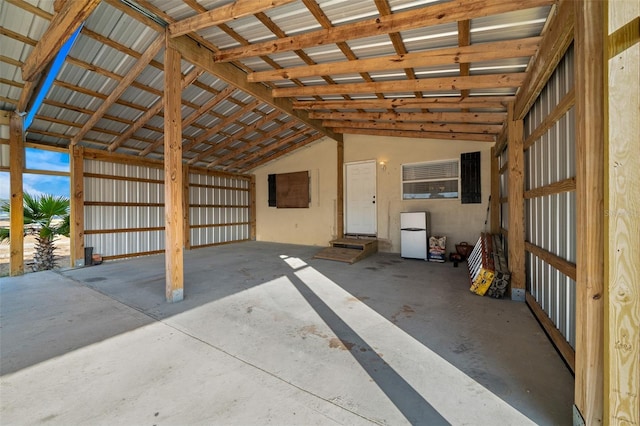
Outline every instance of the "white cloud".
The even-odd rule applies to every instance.
[[[30,169],[57,171],[69,172],[68,154],[37,149],[26,149],[26,167]]]

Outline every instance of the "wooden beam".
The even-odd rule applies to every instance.
[[[101,0],[75,0],[71,1],[67,1],[62,8],[54,17],[37,44],[31,52],[25,62],[22,68],[22,79],[27,82],[34,81],[45,68],[53,59],[62,46],[77,29],[88,17],[98,5]]]
[[[396,123],[381,122],[361,121],[330,120],[323,120],[323,126],[331,128],[343,128],[389,130],[401,130],[405,131],[432,132],[466,133],[479,134],[496,134],[501,130],[502,126],[497,124],[493,125],[487,124],[445,123],[396,122]]]
[[[344,142],[342,141],[337,142],[337,183],[336,216],[336,238],[344,238]]]
[[[250,185],[249,183],[250,193],[249,195],[250,199],[249,215],[250,223],[250,235],[249,240],[255,241],[257,237],[257,204],[256,200],[257,196],[256,187],[256,177],[253,173],[251,176]]]
[[[575,352],[566,339],[558,329],[548,315],[532,295],[528,291],[526,294],[526,300],[527,304],[531,309],[534,314],[570,368],[572,372],[575,372]]]
[[[491,210],[490,213],[491,217],[490,221],[491,225],[490,229],[492,234],[498,234],[500,227],[500,188],[499,157],[495,155],[495,145],[491,150],[491,155],[490,159],[491,163],[491,193],[490,206]]]
[[[444,109],[469,108],[500,109],[506,109],[507,104],[516,98],[512,96],[477,96],[468,98],[454,97],[416,98],[389,98],[383,99],[371,98],[373,99],[312,101],[293,101],[293,109],[315,110],[350,109],[354,110],[361,109],[410,109],[427,108],[431,110]]]
[[[515,105],[515,119],[523,119],[541,92],[566,51],[573,40],[574,19],[573,0],[561,0],[552,12],[548,25],[541,42],[539,51],[527,68],[527,78],[518,93]]]
[[[268,122],[275,121],[282,113],[275,109],[273,112],[267,115],[248,126],[247,126],[242,130],[234,134],[226,140],[221,142],[217,143],[194,157],[188,160],[187,164],[191,165],[211,155],[215,152],[228,146],[249,133],[255,131]]]
[[[190,186],[190,168],[188,164],[183,164],[182,172],[183,172],[182,182],[183,186],[182,192],[183,198],[182,197],[183,207],[183,216],[182,220],[183,228],[184,250],[191,250],[190,233]]]
[[[166,296],[167,302],[177,302],[182,300],[184,296],[184,263],[183,254],[184,240],[183,235],[184,229],[182,225],[183,217],[183,196],[182,143],[181,92],[181,57],[179,52],[168,44],[165,53],[165,67],[164,78],[165,98],[164,103],[165,107],[164,124],[165,131],[164,152],[165,204],[165,236]]]
[[[69,149],[70,167],[70,262],[72,267],[75,267],[84,265],[84,199],[84,147],[70,145]]]
[[[509,221],[508,250],[509,266],[511,274],[511,296],[513,300],[524,301],[526,284],[525,279],[525,247],[524,196],[524,159],[523,142],[524,134],[523,121],[514,119],[514,107],[512,103],[509,107],[509,116],[507,120],[508,132],[508,201]]]
[[[205,28],[218,25],[260,12],[263,12],[272,8],[290,3],[296,0],[237,0],[233,3],[215,8],[206,12],[176,22],[169,25],[168,29],[171,37],[175,37]]]
[[[103,116],[110,107],[114,104],[137,77],[148,65],[158,53],[164,45],[164,38],[160,34],[145,51],[141,57],[120,82],[117,87],[113,90],[94,114],[84,125],[80,131],[71,139],[71,145],[77,145],[80,141]],[[176,77],[179,85],[182,80],[181,74]]]
[[[261,84],[247,82],[245,73],[236,67],[230,64],[225,64],[215,63],[213,59],[213,52],[186,36],[179,36],[170,40],[170,45],[180,51],[184,59],[205,70],[215,76],[228,83],[253,96],[257,99],[291,116],[295,117],[308,125],[335,140],[343,138],[334,132],[321,126],[320,122],[309,118],[307,111],[294,110],[290,100],[284,99],[275,99],[272,95],[270,89]]]
[[[232,86],[228,86],[217,94],[211,99],[183,120],[183,129],[189,126],[197,120],[203,115],[213,109],[214,107],[228,98],[236,91],[236,88]]]
[[[194,140],[188,143],[184,144],[183,149],[185,152],[198,145],[207,141],[210,137],[214,135],[241,118],[254,109],[260,104],[260,100],[254,99],[229,116],[224,118],[220,123],[202,133]]]
[[[531,56],[537,51],[541,37],[529,38],[476,44],[462,47],[451,47],[397,55],[330,63],[270,70],[250,73],[246,76],[249,82],[264,82],[325,75],[333,75],[392,70],[397,70],[407,68],[468,63]]]
[[[605,2],[594,0],[575,0],[569,5],[575,7],[574,82],[576,97],[575,113],[576,143],[576,178],[577,242],[576,262],[577,266],[576,295],[576,339],[575,406],[587,425],[603,424],[604,316],[604,245],[604,153],[605,112],[603,106],[607,101],[604,86],[606,55]]]
[[[547,115],[536,129],[534,129],[524,142],[524,150],[526,151],[565,115],[575,103],[575,88],[571,88],[569,92],[564,96],[551,112]]]
[[[23,118],[16,113],[13,113],[10,121],[9,151],[10,169],[10,260],[10,276],[22,275],[24,272],[24,247],[23,180],[23,172],[25,160],[23,124]]]
[[[324,135],[317,133],[316,135],[310,136],[305,140],[294,144],[284,149],[278,151],[272,155],[268,156],[248,165],[244,166],[239,170],[242,172],[246,172],[264,164],[275,160],[294,151],[314,142],[324,137]]]
[[[360,94],[393,92],[416,92],[443,91],[473,89],[516,88],[520,86],[526,77],[527,73],[507,73],[503,74],[480,75],[461,77],[446,77],[428,78],[416,80],[403,80],[375,82],[317,85],[312,86],[276,88],[271,91],[275,98],[287,97],[298,97],[343,94]]]
[[[505,113],[490,113],[478,112],[468,113],[446,112],[422,113],[377,112],[373,113],[366,112],[362,113],[358,112],[313,112],[308,113],[310,117],[325,120],[365,120],[395,122],[399,121],[416,122],[438,122],[481,123],[503,123],[507,116]]]
[[[235,157],[243,151],[250,147],[258,145],[284,132],[298,124],[297,120],[290,120],[283,124],[279,125],[274,129],[262,136],[260,140],[247,144],[247,146],[237,150],[232,151],[225,155],[207,164],[207,167],[212,167]],[[227,140],[224,146],[216,144],[211,149],[210,153],[214,152],[227,147],[230,143]],[[294,133],[299,133],[299,130],[293,129]],[[308,127],[301,131],[308,131]],[[229,140],[234,142],[234,139]]]
[[[135,132],[144,126],[149,120],[161,112],[164,106],[163,98],[161,97],[139,118],[124,133],[108,146],[108,150],[112,152],[115,150],[131,138]],[[193,83],[203,72],[199,70],[196,67],[183,77],[182,80],[181,88],[184,89]],[[158,143],[159,145],[163,139],[160,139]],[[147,155],[142,153],[139,155]]]
[[[533,254],[542,260],[568,277],[575,281],[576,279],[576,266],[575,264],[533,244],[527,241],[526,240],[524,245],[526,251]]]
[[[576,187],[576,180],[574,177],[555,182],[542,187],[537,188],[524,192],[524,198],[528,199],[561,193],[575,191]]]
[[[487,134],[455,133],[441,132],[425,132],[413,131],[391,130],[359,129],[353,128],[333,128],[337,132],[347,134],[355,134],[392,137],[400,137],[424,139],[457,140],[487,142],[495,143],[495,136]]]
[[[287,37],[235,48],[226,49],[216,53],[215,58],[216,62],[237,60],[243,58],[279,53],[303,49],[320,45],[340,43],[347,40],[381,35],[423,27],[448,23],[498,14],[523,9],[523,5],[518,2],[505,2],[501,0],[456,0],[448,2],[437,4],[365,20],[348,25],[337,26],[311,32],[296,36]],[[554,0],[529,0],[525,7],[530,8],[552,5]]]
[[[470,33],[471,21],[467,19],[458,22],[458,44],[460,49],[462,49],[469,46],[471,42],[471,37]],[[470,76],[470,63],[476,61],[468,60],[461,60],[459,63],[459,72],[460,76]],[[467,89],[461,91],[461,97],[466,98],[471,92]],[[537,46],[531,53],[531,56],[537,50]]]
[[[627,424],[640,424],[640,264],[640,172],[640,114],[640,43],[640,5],[635,1],[608,1],[608,58],[608,94],[604,103],[608,127],[605,131],[605,159],[608,155],[605,172],[605,267],[604,276],[605,280],[604,383],[604,424],[618,425]]]

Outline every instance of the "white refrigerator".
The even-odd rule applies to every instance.
[[[423,212],[402,212],[400,220],[401,228],[401,257],[427,260],[428,256],[428,240],[430,232],[430,219],[429,212],[421,211]]]

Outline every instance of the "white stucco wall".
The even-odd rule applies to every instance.
[[[261,241],[280,242],[307,245],[327,246],[336,235],[337,165],[337,144],[333,139],[325,138],[319,141],[299,149],[288,155],[284,156],[253,171],[256,177],[256,202],[257,206],[256,223],[256,240]],[[288,173],[302,171],[310,171],[310,186],[311,202],[309,208],[277,208],[268,206],[268,175],[274,173]]]
[[[431,215],[432,235],[447,235],[447,250],[452,251],[456,242],[466,241],[473,244],[483,230],[490,191],[490,143],[382,137],[357,135],[345,135],[345,162],[373,160],[386,162],[386,171],[377,166],[377,215],[379,246],[381,252],[400,252],[400,213],[404,211],[429,211]],[[337,163],[336,142],[327,138],[254,170],[256,176],[257,240],[299,244],[325,246],[336,236],[336,173]],[[461,153],[481,151],[482,171],[482,204],[461,204],[460,200],[402,200],[401,189],[401,164],[406,163],[450,159],[459,159]],[[311,176],[311,204],[309,209],[279,209],[268,206],[267,174],[294,172],[308,170]]]
[[[378,165],[377,172],[377,196],[378,234],[380,251],[400,252],[400,213],[406,211],[429,211],[431,215],[431,225],[432,235],[447,235],[447,251],[455,250],[454,244],[463,241],[473,244],[484,229],[484,225],[490,192],[490,143],[382,137],[358,135],[345,135],[345,162],[351,162],[375,159],[378,163],[383,160],[387,166],[385,171]],[[401,185],[401,165],[405,163],[453,159],[459,159],[461,153],[481,151],[482,204],[461,204],[460,200],[437,199],[433,200],[402,200]]]

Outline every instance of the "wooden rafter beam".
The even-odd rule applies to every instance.
[[[420,132],[438,132],[461,133],[492,134],[497,134],[502,130],[502,125],[498,124],[489,124],[445,123],[395,122],[397,123],[362,121],[327,120],[322,122],[326,127],[337,128],[391,130],[413,131]]]
[[[513,101],[513,96],[480,96],[467,98],[453,97],[425,98],[397,98],[379,99],[324,101],[293,101],[293,109],[318,110],[347,109],[414,109],[418,108],[441,109],[471,108],[504,109],[509,102]]]
[[[218,143],[202,152],[195,157],[190,159],[187,163],[191,165],[201,160],[203,160],[217,151],[226,147],[250,133],[257,130],[264,125],[269,122],[275,121],[282,113],[277,110],[273,111],[250,125],[247,126],[242,130],[234,134],[226,140]]]
[[[264,135],[263,135],[259,141],[255,141],[240,149],[231,152],[207,164],[207,167],[212,167],[216,165],[224,162],[238,155],[238,153],[244,151],[249,148],[253,146],[261,144],[270,139],[274,138],[278,135],[292,128],[297,124],[295,120],[289,120],[289,121],[280,126]],[[309,131],[309,128],[304,128],[301,132]],[[297,129],[293,129],[294,134],[298,134]],[[223,148],[221,147],[217,147],[218,150]],[[283,138],[277,139],[279,140]]]
[[[119,147],[133,136],[134,133],[145,125],[149,120],[162,111],[164,104],[163,99],[160,98],[132,125],[117,139],[109,145],[108,150],[113,151]],[[195,68],[183,77],[181,86],[182,90],[192,84],[203,72]]]
[[[458,44],[461,50],[462,49],[469,46],[471,41],[470,29],[471,25],[471,21],[467,19],[458,22]],[[459,62],[459,68],[460,76],[470,76],[470,62],[475,62],[468,60],[463,60]],[[467,89],[461,91],[461,97],[464,98],[469,96],[470,91]],[[532,54],[536,51],[534,50],[531,54]]]
[[[174,37],[182,35],[205,28],[226,23],[227,22],[268,10],[272,8],[290,3],[296,0],[238,0],[233,3],[219,7],[173,23],[168,26],[170,36]]]
[[[164,35],[159,35],[145,51],[141,57],[113,91],[109,95],[98,109],[84,125],[80,131],[71,139],[71,144],[76,145],[86,134],[103,116],[106,112],[119,98],[130,85],[158,53],[164,45]]]
[[[170,39],[169,43],[175,47],[181,52],[183,59],[192,63],[224,81],[253,96],[257,99],[285,113],[294,117],[335,140],[342,140],[342,136],[335,133],[328,129],[322,127],[320,122],[310,119],[306,111],[294,110],[290,100],[286,99],[277,99],[272,96],[271,92],[266,86],[256,83],[250,83],[246,81],[246,74],[236,67],[230,64],[215,63],[213,57],[214,53],[210,50],[188,37],[184,36],[180,36],[175,38]]]
[[[421,139],[462,140],[484,142],[495,142],[495,136],[488,134],[455,133],[443,132],[427,132],[413,131],[391,130],[359,129],[349,128],[335,128],[334,130],[340,133],[368,135],[390,137],[403,137]]]
[[[26,60],[22,68],[22,77],[24,81],[34,81],[38,76],[52,60],[63,45],[99,4],[101,0],[74,0],[65,2],[60,12],[56,13],[49,26],[39,41]]]
[[[249,82],[258,82],[282,80],[323,75],[351,74],[358,72],[367,72],[395,70],[406,68],[456,64],[522,57],[532,56],[537,50],[542,37],[531,37],[529,38],[476,44],[469,46],[437,49],[420,52],[348,61],[280,69],[250,73],[246,76]]]
[[[284,88],[272,89],[273,97],[301,97],[321,95],[348,94],[389,93],[406,92],[443,91],[473,89],[512,88],[516,88],[520,86],[526,77],[527,73],[506,73],[504,74],[480,75],[461,77],[448,77],[428,78],[417,80],[404,80],[377,82],[354,83]]]
[[[243,58],[272,54],[341,42],[348,40],[398,32],[412,29],[499,14],[529,8],[552,5],[556,0],[528,0],[525,6],[520,2],[506,2],[502,0],[456,0],[442,3],[362,21],[315,31],[300,35],[287,37],[235,48],[225,49],[215,55],[215,62],[231,61]]]
[[[307,130],[289,136],[267,145],[251,153],[239,160],[223,167],[224,170],[227,170],[237,168],[255,159],[262,157],[271,152],[289,144],[293,143],[298,147],[295,141],[299,140],[302,137],[309,137],[314,140],[321,138],[321,134],[312,135],[313,130]],[[268,161],[269,161],[278,157],[271,156]]]
[[[324,137],[324,135],[320,134],[316,134],[307,137],[304,141],[298,142],[267,157],[261,159],[255,162],[245,166],[245,162],[240,163],[244,167],[240,168],[234,165],[225,166],[224,170],[229,170],[233,169],[238,171],[240,173],[246,173],[247,171],[266,163],[270,162],[304,146],[312,143]]]
[[[387,112],[373,113],[360,113],[356,112],[352,113],[328,112],[311,112],[310,115],[314,118],[325,120],[367,120],[393,122],[401,121],[418,122],[448,122],[471,123],[503,123],[507,116],[506,113],[491,113],[469,112],[468,113],[448,112],[406,113]]]
[[[183,129],[189,126],[197,120],[203,115],[228,98],[236,91],[236,88],[232,86],[228,86],[220,92],[209,101],[204,104],[199,108],[183,120]]]
[[[515,104],[515,117],[520,120],[526,115],[542,90],[568,48],[573,41],[575,20],[574,1],[566,0],[561,0],[556,7],[555,14],[553,10],[546,29],[541,41],[539,51],[529,64],[527,76],[517,96]]]
[[[192,141],[183,145],[183,151],[187,152],[194,147],[207,141],[212,136],[221,131],[226,127],[238,120],[257,107],[261,103],[257,99],[250,102],[240,109],[227,117],[215,126],[207,130]]]

